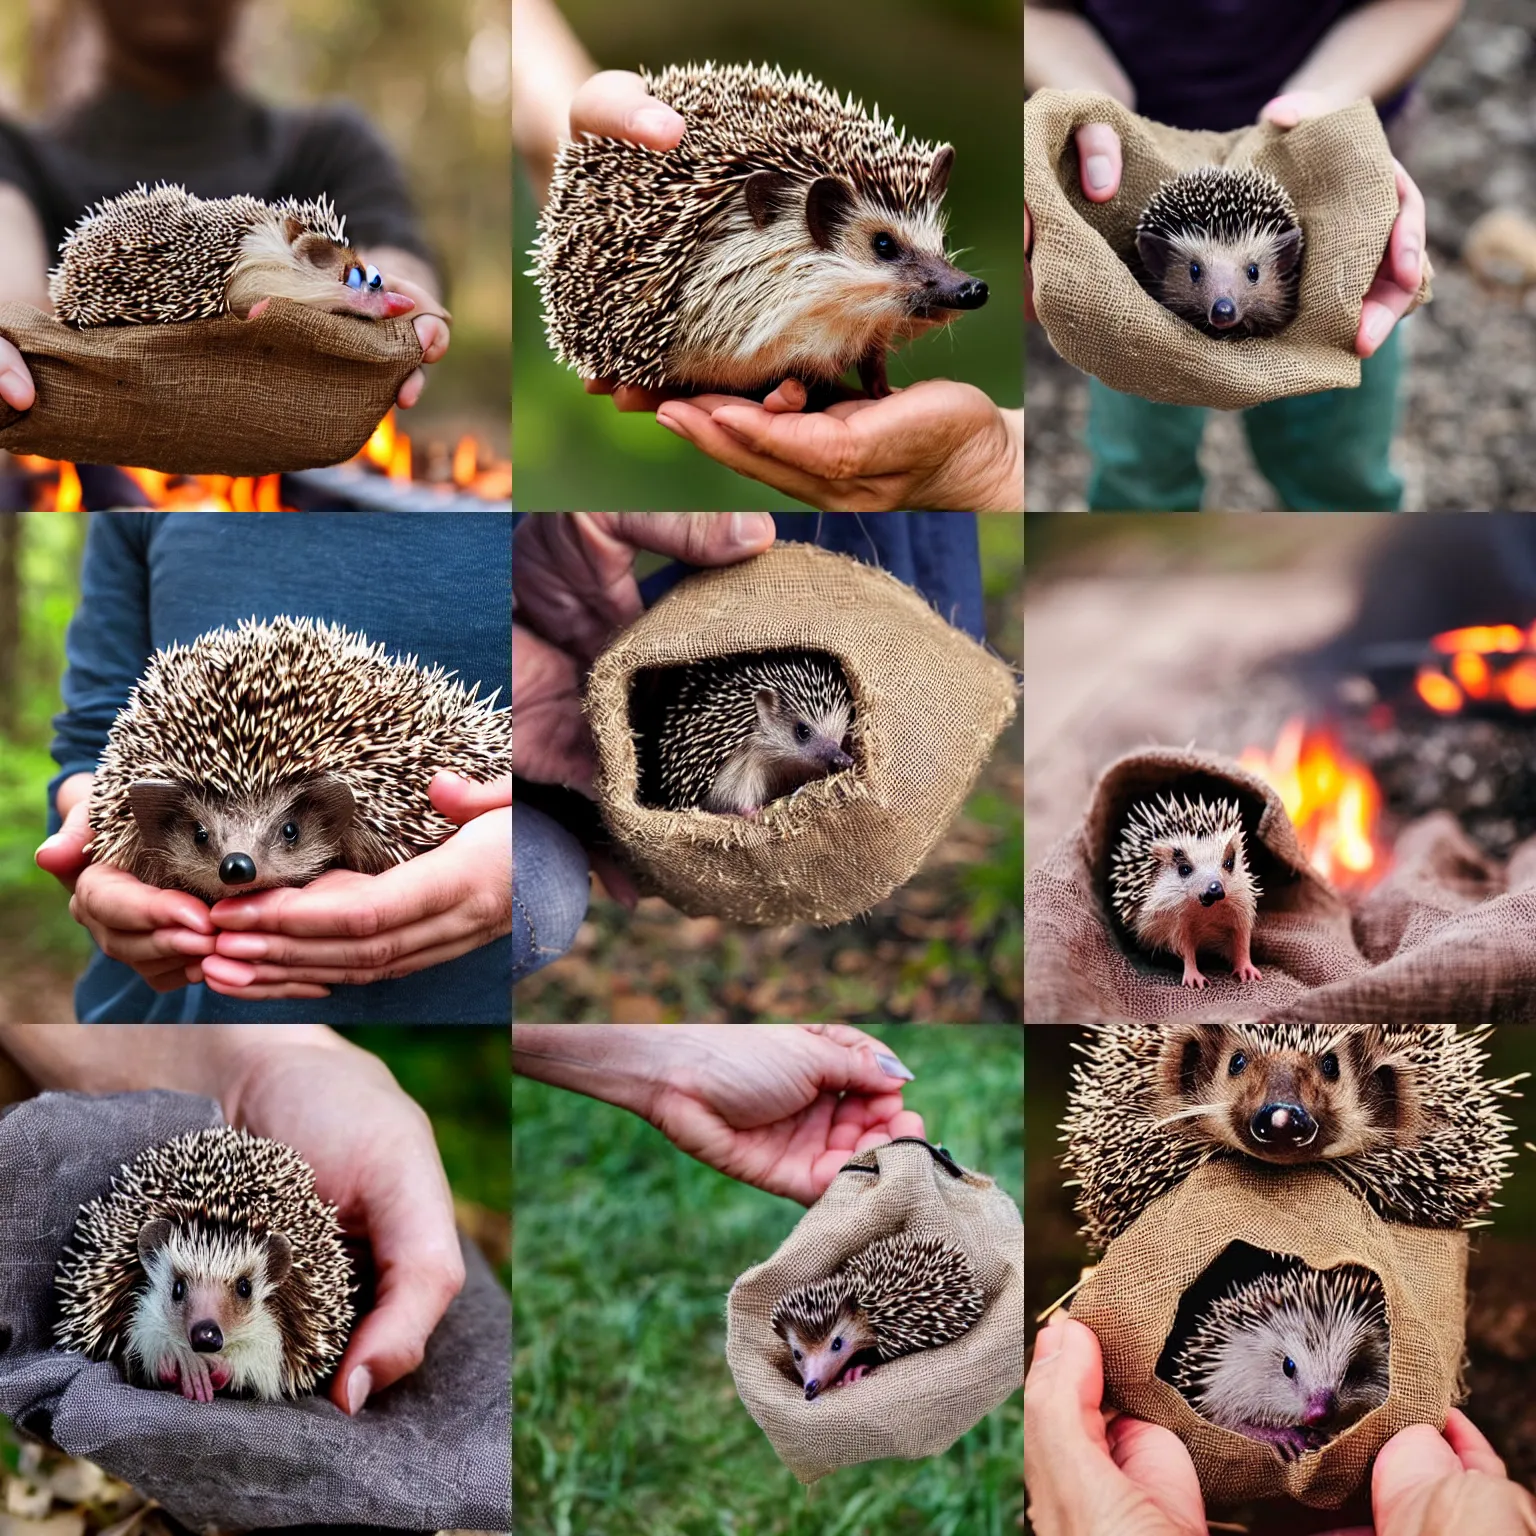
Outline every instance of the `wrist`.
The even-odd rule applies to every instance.
[[[1023,409],[999,409],[985,460],[985,473],[978,475],[975,493],[957,506],[980,512],[1017,512],[1022,510],[1024,497]]]
[[[652,1120],[654,1106],[669,1077],[664,1065],[675,1043],[674,1026],[514,1024],[512,1031],[513,1072],[545,1083],[581,1093]]]
[[[249,1105],[260,1093],[265,1077],[273,1070],[291,1065],[294,1050],[354,1051],[374,1061],[369,1052],[362,1052],[328,1027],[316,1025],[244,1026],[234,1025],[217,1031],[206,1061],[208,1084],[202,1091],[219,1100],[229,1125],[242,1125]]]

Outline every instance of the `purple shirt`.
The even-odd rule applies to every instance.
[[[1357,8],[1361,0],[1080,0],[1080,14],[1096,28],[1134,84],[1138,114],[1180,128],[1225,131],[1249,125],[1339,18]],[[1406,92],[1401,92],[1378,106],[1383,122],[1396,113]]]

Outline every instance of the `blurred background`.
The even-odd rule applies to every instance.
[[[963,811],[911,881],[859,919],[825,930],[804,923],[766,929],[739,927],[714,917],[688,918],[659,898],[643,899],[634,914],[608,898],[594,881],[592,905],[569,954],[516,984],[515,1017],[526,1022],[658,1022],[835,1020],[876,1024],[891,1019],[970,1023],[1019,1019],[1022,981],[1023,796],[1022,721],[1017,715],[998,740]],[[1020,663],[1024,522],[1017,516],[984,514],[977,516],[988,645],[1015,667]],[[642,555],[635,568],[641,578],[665,562]]]
[[[919,1462],[879,1461],[836,1472],[807,1492],[784,1466],[737,1397],[724,1352],[724,1302],[735,1277],[771,1254],[803,1214],[800,1205],[740,1184],[686,1157],[647,1123],[623,1110],[521,1078],[513,1082],[516,1247],[514,1257],[514,1501],[525,1536],[718,1536],[737,1531],[758,1536],[1015,1536],[1023,1508],[1020,1487],[1021,1391],[941,1456]],[[959,1161],[992,1177],[1017,1201],[1023,1191],[1020,1028],[885,1026],[876,1033],[916,1075],[904,1099]]]
[[[956,164],[945,201],[951,241],[968,272],[989,282],[988,305],[890,357],[890,382],[895,388],[928,377],[951,377],[978,385],[1002,407],[1016,407],[1020,398],[1022,143],[1020,131],[1022,21],[1019,0],[848,0],[830,7],[816,0],[784,0],[771,7],[721,7],[698,0],[662,0],[642,8],[614,0],[565,0],[560,8],[599,68],[632,69],[693,62],[766,63],[803,71],[891,116],[913,136],[956,146]],[[541,509],[789,509],[800,504],[734,474],[656,424],[651,413],[619,414],[608,401],[585,396],[579,378],[557,362],[547,346],[537,289],[526,275],[538,211],[526,175],[515,173],[515,448],[518,506]]]
[[[1520,1150],[1489,1226],[1473,1233],[1469,1278],[1467,1413],[1492,1442],[1514,1478],[1536,1489],[1536,1406],[1528,1388],[1536,1361],[1536,1310],[1529,1305],[1529,1277],[1536,1260],[1536,1151],[1536,1105],[1529,1093],[1503,1103],[1516,1128],[1511,1141]],[[1075,1040],[1087,1032],[1073,1027],[1038,1026],[1026,1029],[1026,1310],[1032,1321],[1073,1287],[1089,1258],[1059,1163],[1059,1126],[1064,1113]],[[1312,1510],[1288,1501],[1271,1501],[1222,1514],[1256,1536],[1295,1536],[1369,1520],[1369,1510]],[[1536,1070],[1536,1027],[1502,1026],[1493,1033],[1487,1074],[1497,1080]]]
[[[451,350],[433,371],[421,404],[400,419],[415,443],[418,479],[433,443],[449,454],[467,433],[479,439],[482,462],[506,461],[509,429],[508,351],[511,337],[509,136],[510,21],[505,0],[436,0],[428,6],[405,0],[245,0],[234,58],[236,79],[255,95],[279,107],[342,97],[364,113],[404,166],[406,181],[445,286],[445,301],[454,318]],[[92,0],[30,0],[0,7],[0,115],[36,124],[77,103],[95,84],[102,55]]]

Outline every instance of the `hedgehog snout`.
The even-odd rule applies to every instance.
[[[805,1401],[815,1400],[820,1390],[821,1384],[818,1378],[805,1383],[804,1394]]]
[[[1316,1122],[1300,1104],[1289,1101],[1275,1101],[1264,1104],[1253,1116],[1250,1122],[1250,1130],[1255,1140],[1263,1146],[1281,1150],[1295,1150],[1309,1145],[1316,1137],[1318,1129]]]
[[[1237,323],[1238,317],[1237,307],[1231,298],[1223,296],[1216,299],[1209,311],[1210,322],[1215,326],[1225,329]]]
[[[1212,879],[1206,887],[1199,893],[1198,900],[1203,907],[1209,908],[1215,903],[1224,899],[1226,893],[1222,882],[1218,879]]]
[[[919,313],[928,313],[938,310],[952,310],[963,311],[979,309],[986,303],[989,293],[988,285],[957,268],[949,261],[925,259],[920,269],[921,283],[913,300]]]
[[[253,883],[258,876],[254,860],[245,852],[232,852],[225,855],[219,866],[219,877],[222,883],[229,885],[241,885]]]
[[[189,1340],[194,1351],[198,1353],[217,1353],[224,1347],[224,1337],[218,1324],[213,1319],[204,1319],[194,1324],[189,1331]]]
[[[1336,1396],[1332,1389],[1322,1389],[1309,1395],[1301,1420],[1304,1425],[1312,1426],[1327,1422],[1336,1414],[1338,1406]]]

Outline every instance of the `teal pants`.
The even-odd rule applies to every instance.
[[[1281,399],[1243,411],[1243,425],[1256,463],[1289,510],[1398,510],[1404,486],[1388,460],[1397,421],[1401,362],[1400,323],[1376,353],[1363,361],[1361,386]],[[1091,377],[1087,438],[1093,464],[1087,501],[1091,511],[1200,510],[1205,483],[1197,458],[1206,418],[1206,408],[1169,405],[1117,392]]]

